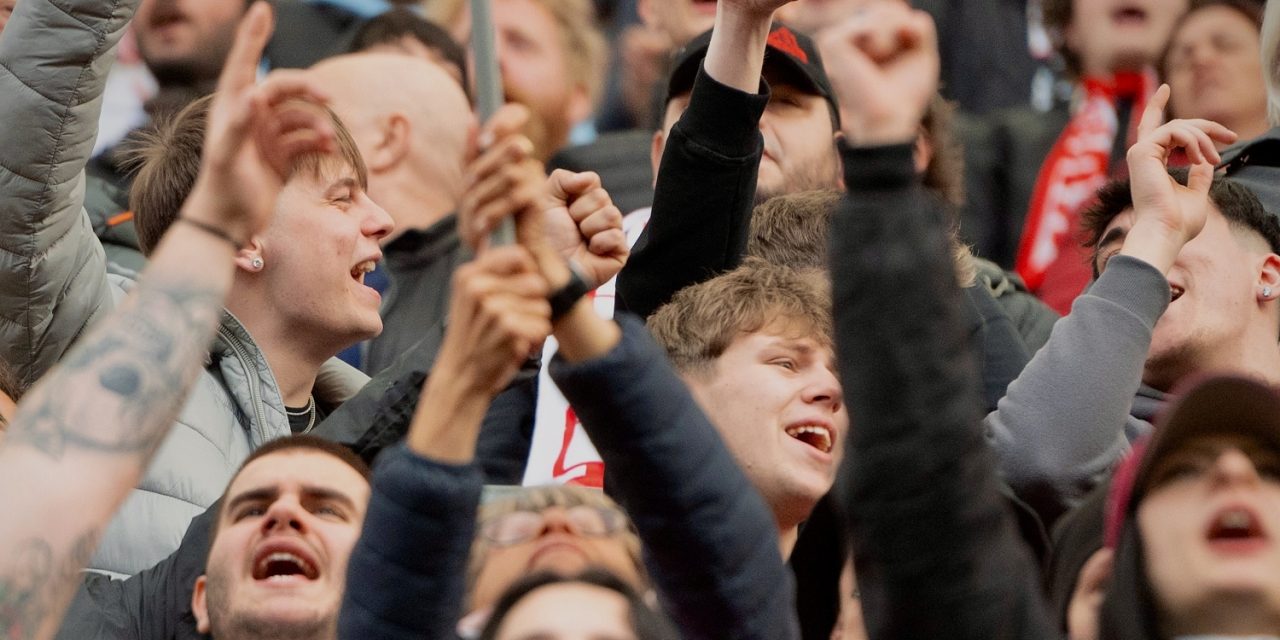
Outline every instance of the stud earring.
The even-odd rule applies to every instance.
[[[1262,295],[1264,299],[1270,299],[1272,296],[1272,289],[1269,287],[1263,287],[1262,291]]]
[[[261,270],[264,265],[264,260],[260,257],[254,257],[251,261],[251,267],[255,270]]]

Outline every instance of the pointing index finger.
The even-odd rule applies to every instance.
[[[1138,135],[1139,139],[1145,138],[1153,132],[1163,124],[1164,110],[1170,94],[1170,87],[1166,84],[1162,84],[1149,101],[1144,111],[1138,127]]]
[[[266,45],[274,28],[274,18],[272,9],[266,2],[256,1],[248,10],[238,26],[233,44],[224,64],[224,69],[218,83],[218,92],[233,92],[253,85],[256,80],[256,72]]]

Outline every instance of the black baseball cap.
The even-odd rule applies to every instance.
[[[765,67],[775,66],[781,68],[794,83],[825,99],[829,104],[837,127],[839,123],[839,108],[820,56],[812,40],[781,22],[774,22],[771,26],[766,48]],[[668,79],[664,106],[674,97],[691,91],[697,73],[709,47],[712,31],[708,30],[696,37],[675,54],[674,60]]]

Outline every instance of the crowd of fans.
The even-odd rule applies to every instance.
[[[1280,125],[1280,5],[1228,0],[490,0],[504,105],[483,122],[476,114],[470,1],[0,0],[0,612],[0,637],[80,640],[405,638],[530,640],[1015,638],[1088,640],[1280,637]],[[562,393],[602,460],[604,490],[565,484],[523,487],[540,397]]]

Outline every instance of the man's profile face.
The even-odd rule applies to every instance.
[[[766,66],[763,74],[771,89],[770,101],[760,121],[760,129],[764,144],[764,152],[759,168],[755,202],[759,204],[775,196],[810,190],[839,188],[840,184],[840,164],[836,147],[831,114],[826,100],[788,79],[774,67]],[[673,97],[667,106],[661,145],[655,145],[653,161],[656,175],[663,148],[672,128],[689,104],[689,93]]]
[[[830,347],[808,336],[796,322],[778,323],[756,332],[740,334],[706,372],[694,372],[685,376],[691,391],[725,441],[733,455],[781,523],[797,524],[806,518],[816,503],[832,486],[848,429],[848,418]]]
[[[347,563],[362,526],[369,495],[369,483],[347,463],[327,453],[303,448],[269,454],[250,463],[234,478],[226,493],[205,574],[197,582],[192,602],[200,631],[218,638],[318,638],[333,636],[344,587]]]
[[[231,46],[237,24],[248,6],[241,0],[143,0],[132,23],[141,55],[148,67],[161,83],[193,84],[216,81]]]
[[[380,294],[364,283],[365,275],[381,259],[380,241],[394,229],[393,219],[362,189],[356,173],[348,164],[327,159],[318,175],[305,170],[297,171],[280,192],[272,220],[260,238],[265,266],[257,275],[279,312],[300,337],[317,338],[336,346],[334,352],[357,342],[377,336],[382,331]]]
[[[1166,370],[1188,370],[1212,352],[1241,347],[1240,342],[1257,311],[1259,280],[1263,261],[1270,253],[1264,240],[1252,232],[1234,229],[1217,208],[1211,205],[1205,226],[1199,235],[1184,245],[1166,276],[1172,291],[1172,301],[1154,327],[1147,362],[1147,372]],[[1102,234],[1095,263],[1101,273],[1106,267],[1106,260],[1118,253],[1134,223],[1133,209],[1126,209],[1109,223]]]

